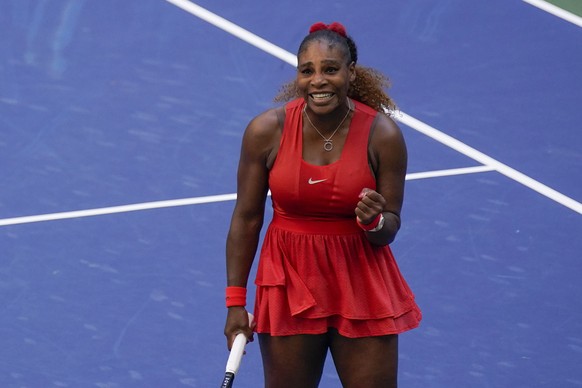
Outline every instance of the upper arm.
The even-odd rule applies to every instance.
[[[242,217],[263,217],[264,206],[268,188],[269,165],[277,152],[280,136],[280,132],[276,110],[270,110],[253,119],[247,127],[243,136],[237,175],[237,201],[235,209],[235,214]]]
[[[388,211],[400,215],[404,196],[404,190],[407,165],[407,150],[403,135],[396,122],[389,117],[383,114],[378,114],[376,125],[370,141],[370,153],[373,158],[373,168],[375,173],[377,185],[377,190],[383,197],[387,201],[383,211]]]

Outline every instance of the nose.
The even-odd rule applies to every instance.
[[[316,87],[318,87],[325,84],[326,82],[327,81],[323,72],[314,72],[311,80],[311,84]]]

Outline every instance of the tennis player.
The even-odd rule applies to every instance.
[[[389,86],[387,78],[376,70],[358,65],[357,47],[343,25],[336,22],[329,25],[316,22],[299,46],[296,79],[284,87],[277,100],[286,104],[260,114],[250,122],[244,133],[238,171],[237,199],[227,240],[227,277],[226,302],[228,309],[225,331],[229,349],[236,334],[242,332],[251,337],[246,308],[246,288],[260,236],[268,190],[272,193],[273,218],[267,230],[261,250],[255,283],[257,287],[254,312],[264,369],[265,388],[309,388],[318,386],[327,354],[331,354],[343,387],[397,387],[398,334],[419,326],[421,314],[410,289],[400,272],[389,246],[399,230],[407,163],[407,151],[400,129],[390,116],[396,106],[384,90]]]

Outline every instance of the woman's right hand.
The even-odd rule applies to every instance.
[[[228,312],[224,331],[227,341],[227,346],[230,351],[231,347],[237,334],[242,333],[247,337],[248,342],[252,342],[254,340],[253,335],[253,330],[256,322],[249,322],[249,315],[245,308],[240,306],[228,308]]]

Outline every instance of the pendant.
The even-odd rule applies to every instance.
[[[330,152],[333,148],[333,144],[331,140],[326,140],[323,147],[325,151]]]

